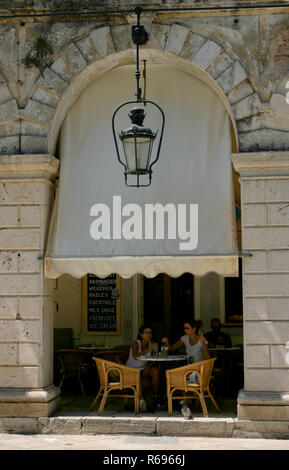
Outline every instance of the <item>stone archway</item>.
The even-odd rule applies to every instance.
[[[54,62],[36,79],[29,97],[20,110],[13,90],[3,78],[0,90],[0,123],[6,130],[1,152],[6,154],[2,159],[1,172],[5,182],[1,183],[5,202],[9,205],[11,216],[18,228],[16,239],[7,233],[5,261],[9,278],[2,290],[2,306],[9,311],[15,321],[15,332],[6,327],[5,340],[10,341],[8,366],[3,367],[5,374],[0,402],[0,412],[2,416],[48,416],[57,404],[59,392],[52,385],[53,324],[52,320],[53,302],[53,285],[43,275],[43,261],[54,180],[59,162],[50,155],[54,154],[59,131],[66,114],[83,89],[100,75],[120,65],[134,63],[135,52],[126,38],[130,38],[128,27],[123,25],[118,27],[106,27],[95,29],[87,36],[79,40],[71,40],[58,54]],[[207,83],[221,98],[231,118],[236,135],[235,119],[225,92],[247,79],[246,73],[238,62],[230,61],[217,43],[200,36],[177,24],[172,26],[155,24],[151,26],[150,42],[143,52],[148,61],[173,64],[191,73]],[[37,222],[34,215],[36,205],[38,209]],[[15,207],[20,215],[16,216]]]
[[[57,134],[66,111],[89,82],[101,74],[121,64],[134,62],[135,52],[130,37],[130,25],[121,25],[117,26],[106,26],[94,29],[86,36],[79,38],[72,38],[57,53],[52,64],[45,68],[42,76],[34,69],[28,78],[30,91],[26,99],[19,103],[15,86],[2,75],[0,75],[0,126],[6,131],[2,138],[0,152],[4,154],[23,153],[54,153]],[[197,73],[215,89],[222,96],[232,120],[236,121],[235,130],[250,108],[257,112],[260,103],[256,94],[250,84],[250,77],[240,61],[229,55],[221,44],[200,33],[195,33],[189,28],[176,23],[171,25],[153,23],[148,26],[150,38],[147,46],[142,49],[142,53],[150,60],[170,61],[180,67],[185,67]],[[0,64],[0,74],[3,68]]]

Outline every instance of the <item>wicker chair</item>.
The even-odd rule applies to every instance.
[[[209,386],[215,358],[212,358],[207,360],[172,369],[166,371],[168,406],[168,412],[170,416],[172,413],[172,399],[188,399],[193,397],[191,396],[197,396],[201,404],[204,416],[208,418],[208,414],[205,397],[209,397],[218,413],[221,412],[210,390]],[[199,383],[189,383],[187,379],[192,372],[196,372]],[[182,395],[173,395],[175,391],[181,391]]]
[[[91,412],[94,409],[99,398],[102,394],[102,399],[98,410],[98,414],[101,414],[105,406],[108,396],[113,397],[124,398],[126,405],[128,398],[134,398],[134,406],[135,414],[137,414],[139,410],[140,396],[141,391],[140,382],[140,370],[129,367],[95,357],[93,357],[97,367],[100,381],[100,388],[90,408]],[[114,379],[116,372],[119,379]],[[133,393],[128,393],[130,389]],[[111,392],[118,392],[116,393],[109,393]],[[124,393],[120,393],[122,390]]]
[[[75,349],[62,349],[57,351],[56,352],[56,357],[59,365],[59,369],[60,381],[59,388],[61,389],[64,381],[69,378],[73,378],[77,380],[80,385],[83,395],[85,395],[85,392],[83,384],[82,379],[83,374],[87,373],[89,369],[90,365],[90,354],[86,352]]]

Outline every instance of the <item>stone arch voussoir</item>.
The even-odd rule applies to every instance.
[[[21,131],[22,153],[54,153],[58,134],[62,123],[68,110],[86,86],[102,74],[118,66],[135,62],[135,47],[131,42],[130,25],[115,25],[96,28],[84,37],[71,41],[60,50],[56,59],[36,81],[33,92],[21,116],[23,124]],[[185,26],[176,23],[171,25],[155,23],[151,23],[147,27],[149,34],[149,41],[142,49],[141,55],[152,62],[171,63],[186,69],[208,83],[221,97],[230,115],[237,135],[237,127],[236,122],[241,109],[234,105],[254,94],[249,82],[247,73],[241,63],[230,57],[224,50],[222,46],[214,41],[192,31]],[[1,87],[0,89],[0,120],[2,107],[6,104],[1,104]]]

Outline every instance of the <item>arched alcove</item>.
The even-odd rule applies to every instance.
[[[55,112],[48,137],[48,152],[54,155],[61,126],[70,109],[81,94],[91,83],[110,71],[122,66],[135,63],[135,50],[127,50],[103,57],[87,66],[72,82],[62,95]],[[145,49],[141,51],[141,60],[147,60],[148,74],[150,65],[165,65],[174,67],[187,73],[196,78],[209,87],[220,99],[229,115],[232,126],[232,135],[233,149],[235,152],[238,148],[237,130],[234,116],[227,98],[224,92],[214,79],[203,69],[191,62],[180,57],[173,53],[150,49]],[[134,88],[132,88],[132,97],[134,93]]]

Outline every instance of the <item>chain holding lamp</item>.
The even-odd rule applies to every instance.
[[[165,119],[164,113],[160,106],[154,102],[146,99],[142,92],[139,84],[141,75],[139,68],[139,46],[144,44],[148,41],[148,36],[143,25],[140,25],[140,15],[142,11],[142,7],[136,7],[135,12],[137,16],[137,25],[132,26],[132,40],[136,46],[136,70],[135,75],[137,88],[136,89],[136,100],[126,102],[122,104],[115,110],[112,120],[112,126],[117,155],[119,162],[124,166],[125,186],[136,187],[142,187],[151,185],[152,173],[152,166],[156,163],[159,158],[164,129]],[[161,130],[156,151],[154,148],[154,144],[159,130],[154,131],[143,124],[146,116],[145,107],[148,103],[158,109],[162,118]],[[115,120],[118,113],[121,109],[130,104],[134,104],[129,113],[129,117],[131,121],[130,127],[122,130],[117,134],[115,127]],[[144,69],[143,74],[145,84],[146,82],[146,61],[144,61]],[[118,138],[121,143],[122,153],[119,148]],[[145,176],[145,183],[142,177]]]

